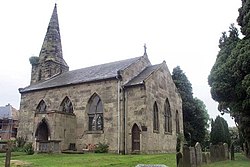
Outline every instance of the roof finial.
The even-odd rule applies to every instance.
[[[144,43],[144,55],[147,55],[147,50],[146,43]]]

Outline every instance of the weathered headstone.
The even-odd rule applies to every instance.
[[[195,167],[196,165],[195,151],[194,147],[190,147],[184,146],[183,149],[183,166],[186,167]]]
[[[202,165],[202,151],[200,143],[197,142],[195,145],[195,154],[196,162],[196,166],[199,167]]]
[[[224,144],[214,145],[210,145],[210,151],[211,161],[213,162],[217,161],[221,161],[228,160],[229,158],[228,146],[225,142]]]
[[[223,160],[228,160],[229,159],[229,155],[228,144],[226,143],[223,144],[223,149],[224,155]]]
[[[210,154],[211,162],[214,162],[219,160],[219,146],[217,145],[210,145]]]
[[[235,160],[234,153],[234,143],[232,143],[231,146],[230,150],[231,156],[231,160]]]
[[[207,151],[206,156],[207,163],[211,163],[211,157],[209,151],[208,153]]]

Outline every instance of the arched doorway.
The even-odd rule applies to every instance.
[[[47,124],[45,120],[42,120],[39,124],[37,128],[35,136],[36,136],[36,140],[41,141],[47,141],[49,136],[49,129]]]
[[[140,130],[139,128],[135,123],[132,128],[132,152],[139,152],[140,150]]]

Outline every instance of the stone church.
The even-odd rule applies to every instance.
[[[18,89],[21,95],[20,110],[20,121],[18,131],[18,136],[26,138],[30,142],[32,142],[36,151],[41,152],[60,152],[63,150],[80,150],[85,149],[87,145],[95,145],[99,143],[104,143],[109,145],[109,152],[130,154],[131,153],[152,153],[175,152],[178,133],[183,133],[182,101],[165,61],[160,64],[152,65],[149,60],[145,46],[143,55],[138,57],[128,59],[84,68],[76,70],[69,71],[69,67],[63,57],[57,11],[57,6],[55,5],[48,27],[40,53],[38,57],[31,57],[30,62],[32,66],[30,86]]]

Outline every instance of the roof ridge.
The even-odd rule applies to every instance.
[[[111,62],[99,64],[94,65],[81,68],[69,71],[67,73],[69,72],[76,71],[84,69],[96,67],[106,65],[114,64],[115,63],[119,63],[125,61],[136,59],[133,61],[135,61],[142,57],[143,56],[139,56],[139,57],[130,58],[122,60],[119,60]],[[131,62],[130,64],[134,63],[135,62]]]
[[[161,63],[159,64],[151,65],[146,67],[143,71],[133,78],[123,86],[127,87],[125,86],[131,86],[141,84],[143,84],[144,80],[146,80],[151,74],[159,69],[163,64]],[[149,72],[146,71],[150,70],[149,71]],[[145,76],[142,75],[146,74],[145,75]],[[142,76],[143,78],[143,79],[141,78]],[[151,68],[152,70],[149,69]],[[156,67],[158,68],[155,68]]]
[[[124,69],[135,62],[141,58],[141,55],[140,57],[136,57],[123,60],[115,61],[113,62],[96,65],[83,68],[65,72],[60,75],[54,77],[49,79],[42,82],[39,82],[33,85],[28,86],[24,88],[20,88],[19,91],[21,93],[31,91],[44,89],[56,87],[67,86],[69,85],[96,81],[109,79],[118,77],[117,76],[119,71]]]

